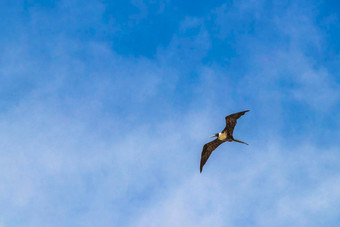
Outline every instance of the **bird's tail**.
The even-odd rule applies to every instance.
[[[248,144],[242,141],[235,139],[233,139],[233,141],[241,143],[248,145]]]

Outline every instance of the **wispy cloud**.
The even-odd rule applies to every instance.
[[[298,5],[272,5],[266,2],[246,1],[225,4],[211,10],[205,15],[180,18],[177,29],[166,46],[160,43],[154,56],[149,58],[138,55],[119,54],[112,43],[120,39],[107,40],[104,31],[120,34],[121,30],[109,27],[114,19],[103,22],[109,6],[90,1],[73,14],[72,8],[79,2],[58,3],[57,10],[36,5],[29,8],[30,27],[24,29],[30,36],[9,41],[2,48],[0,65],[2,101],[0,115],[0,180],[0,224],[7,226],[110,226],[114,225],[147,226],[336,226],[339,207],[340,177],[337,131],[340,122],[334,113],[339,107],[339,84],[329,67],[319,56],[327,53],[323,32],[314,21],[315,12]],[[223,128],[225,114],[245,109],[252,110],[240,120],[235,131],[235,137],[250,143],[250,147],[231,143],[222,145],[212,156],[205,167],[203,174],[199,174],[200,151],[207,137]],[[141,18],[147,18],[149,4],[135,0],[135,6],[142,8]],[[61,16],[60,21],[50,16],[49,11],[55,16]],[[70,20],[71,24],[65,25],[61,22]],[[41,44],[32,41],[36,36]],[[84,15],[90,16],[77,22]]]

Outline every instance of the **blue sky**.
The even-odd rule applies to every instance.
[[[340,226],[340,151],[339,147],[340,105],[340,4],[336,1],[283,1],[279,2],[246,0],[236,1],[141,1],[80,1],[76,0],[44,1],[11,1],[1,0],[0,5],[0,153],[0,226]],[[251,145],[225,143],[214,152],[200,175],[199,162],[203,144],[209,141],[209,136],[224,129],[224,116],[246,109],[252,110],[239,120],[233,136]]]

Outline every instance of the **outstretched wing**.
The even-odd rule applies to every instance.
[[[201,155],[200,168],[200,172],[202,172],[203,167],[207,161],[212,152],[221,144],[225,142],[226,141],[218,140],[220,139],[216,139],[204,145],[203,148]]]
[[[243,111],[229,115],[225,117],[226,122],[226,126],[224,130],[222,131],[227,131],[228,136],[230,137],[234,136],[233,135],[234,128],[237,122],[237,118],[238,119],[247,112],[250,110],[245,110],[247,111]]]

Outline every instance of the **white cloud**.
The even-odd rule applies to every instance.
[[[88,42],[78,42],[62,37],[48,49],[53,60],[43,61],[38,57],[30,59],[38,65],[24,63],[19,70],[12,65],[16,58],[22,63],[29,55],[30,47],[21,47],[16,51],[4,51],[1,58],[9,60],[1,72],[7,75],[31,75],[38,68],[42,69],[36,76],[35,85],[0,115],[0,178],[3,183],[0,187],[0,222],[10,226],[66,226],[110,226],[114,224],[137,226],[229,226],[317,225],[320,219],[331,225],[336,222],[338,206],[340,169],[336,144],[328,144],[326,148],[315,143],[308,135],[315,132],[304,132],[306,138],[296,144],[290,140],[293,136],[280,134],[277,129],[286,125],[282,122],[283,104],[287,98],[308,104],[317,111],[332,109],[338,103],[337,87],[327,69],[307,56],[301,42],[301,34],[312,30],[310,34],[317,32],[308,17],[301,21],[310,23],[303,33],[296,33],[300,24],[294,26],[296,20],[285,21],[284,34],[291,38],[293,45],[286,45],[272,50],[261,44],[252,50],[250,46],[258,43],[246,35],[238,34],[242,41],[249,40],[248,44],[241,45],[249,52],[244,65],[247,70],[246,76],[234,77],[227,67],[216,64],[202,63],[212,44],[212,33],[204,24],[204,20],[210,20],[209,16],[202,18],[186,18],[168,46],[159,50],[155,59],[119,56],[104,43]],[[204,169],[203,174],[199,175],[199,160],[202,146],[211,134],[223,128],[225,114],[245,106],[256,108],[240,120],[235,131],[238,138],[250,143],[249,147],[238,144],[224,144],[212,155]],[[187,85],[192,93],[186,104],[178,106],[172,99],[178,91],[182,92],[183,78],[196,72],[195,84]],[[255,6],[237,5],[232,13],[244,10],[250,14],[255,10],[255,19],[261,19],[261,6],[254,2]],[[223,21],[227,9],[223,5],[221,10],[213,11],[221,14],[218,21],[222,23],[220,40],[225,38],[231,21]],[[280,89],[281,79],[295,84],[290,88]],[[313,38],[308,44],[318,46],[321,40]],[[89,57],[92,61],[87,61],[79,57],[79,52]],[[236,17],[236,23],[245,19]]]
[[[333,172],[325,173],[324,165],[336,165],[340,160],[340,156],[334,154],[334,149],[324,150],[309,146],[302,146],[293,151],[287,150],[282,146],[267,146],[261,149],[252,147],[249,152],[245,153],[240,157],[236,157],[232,152],[226,153],[228,143],[215,152],[223,152],[225,167],[220,165],[216,168],[210,164],[200,176],[198,172],[193,174],[186,173],[187,179],[181,184],[176,186],[161,199],[151,206],[141,211],[141,217],[133,222],[131,226],[213,226],[271,226],[276,225],[283,226],[287,225],[298,226],[317,226],[321,219],[336,220],[339,203],[338,199],[340,191],[340,172],[338,168]],[[243,159],[244,163],[233,164],[235,158]],[[208,161],[214,163],[214,156]]]

